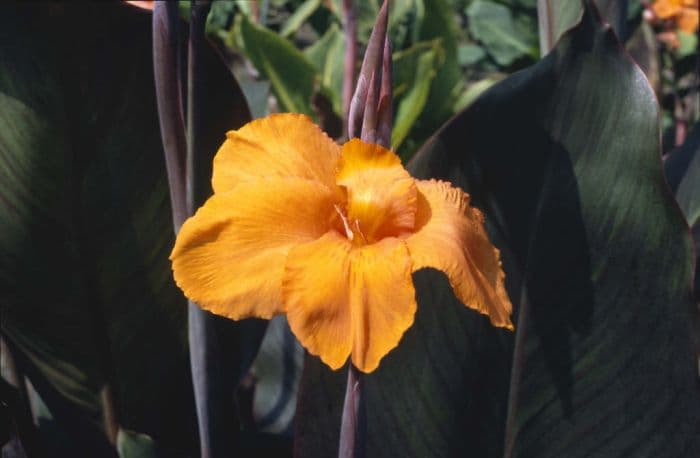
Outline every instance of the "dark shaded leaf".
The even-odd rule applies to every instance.
[[[537,6],[540,43],[540,55],[544,56],[554,47],[565,32],[576,25],[580,21],[583,11],[583,0],[560,1],[558,0],[538,0]]]
[[[3,180],[0,239],[3,304],[2,330],[70,403],[101,421],[98,394],[102,385],[119,374],[114,388],[123,424],[184,445],[182,439],[191,434],[192,408],[184,332],[185,304],[171,280],[167,255],[173,240],[167,186],[155,108],[150,41],[150,15],[124,5],[94,7],[59,5],[46,9],[10,6],[3,7],[2,74],[0,115],[5,127],[0,135]],[[165,388],[161,380],[173,380]]]
[[[20,381],[20,376],[17,372],[17,368],[9,349],[4,340],[0,337],[0,454],[6,454],[12,457],[23,458],[27,456],[38,456],[42,455],[39,444],[38,432],[33,420],[25,387]]]
[[[293,335],[284,316],[278,316],[271,321],[258,353],[251,369],[254,379],[254,389],[253,412],[256,429],[262,432],[286,435],[291,439],[293,431],[292,427],[296,406],[298,388],[303,366],[304,350]]]
[[[644,72],[650,84],[657,94],[660,94],[661,80],[661,62],[659,50],[659,43],[656,37],[652,26],[646,22],[642,22],[637,28],[626,43],[626,47],[631,56]]]
[[[543,57],[555,46],[562,35],[577,24],[581,19],[584,9],[584,5],[594,5],[603,19],[610,24],[615,32],[622,41],[626,41],[630,35],[627,29],[628,7],[628,0],[569,0],[565,1],[553,0],[538,0],[538,12],[540,43],[540,53]]]
[[[700,124],[697,123],[683,145],[671,152],[669,157],[664,164],[666,177],[680,207],[683,212],[690,227],[695,243],[695,276],[694,285],[696,302],[700,303]]]
[[[33,383],[58,422],[69,424],[78,417],[87,419],[99,433],[102,415],[99,394],[106,382],[112,385],[118,422],[126,428],[151,436],[165,452],[187,454],[196,448],[196,428],[186,342],[186,302],[172,280],[168,256],[174,239],[154,90],[150,14],[122,4],[91,5],[83,4],[30,5],[7,4],[0,15],[0,176],[0,290],[2,297],[2,331],[36,373],[31,379],[46,378],[46,386]],[[215,63],[206,92],[206,107],[215,121],[205,135],[214,151],[224,138],[224,132],[249,115],[233,80],[211,51],[205,60]],[[68,408],[56,410],[55,402],[65,403]]]
[[[153,439],[146,435],[127,430],[120,429],[117,438],[117,450],[120,458],[155,458],[158,456]]]
[[[491,327],[485,319],[456,302],[445,276],[430,270],[414,274],[419,302],[415,323],[376,371],[365,378],[368,428],[367,456],[485,456],[552,457],[614,456],[671,457],[700,455],[699,418],[700,405],[692,331],[696,312],[690,299],[691,247],[686,228],[662,178],[659,155],[658,106],[642,73],[630,62],[611,33],[589,14],[543,61],[493,86],[462,113],[453,119],[419,152],[409,167],[417,176],[447,179],[471,193],[474,205],[485,212],[489,236],[501,250],[508,290],[518,313],[516,344],[512,334]],[[331,372],[314,357],[308,357],[302,382],[297,417],[297,452],[299,456],[327,457],[335,453],[344,380],[344,371]]]
[[[615,33],[622,43],[626,42],[630,34],[627,27],[629,4],[629,0],[593,0],[600,14],[604,21],[611,25]]]
[[[64,396],[54,387],[52,382],[42,372],[42,365],[33,363],[20,348],[8,341],[8,346],[15,357],[15,363],[19,371],[24,374],[29,381],[27,385],[27,391],[31,400],[31,412],[38,427],[39,433],[37,443],[31,444],[49,457],[74,456],[81,452],[94,456],[116,458],[117,454],[105,434],[101,429],[102,425],[97,420],[91,411],[82,407]],[[48,412],[49,408],[60,421],[56,421]]]
[[[471,83],[467,86],[460,96],[455,105],[457,108],[464,109],[477,99],[482,93],[505,76],[500,74],[493,74],[491,77]]]
[[[447,177],[472,193],[475,204],[485,210],[496,241],[501,240],[511,296],[519,307],[505,456],[696,456],[700,451],[698,410],[700,406],[692,332],[695,317],[690,299],[690,243],[682,220],[668,195],[659,166],[658,104],[641,71],[629,61],[610,30],[602,26],[589,14],[541,63],[498,84],[443,129],[418,156],[413,167],[423,176]],[[505,126],[509,126],[509,135],[497,134]]]

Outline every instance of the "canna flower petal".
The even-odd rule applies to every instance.
[[[416,180],[419,193],[415,233],[405,239],[413,261],[413,271],[428,267],[444,271],[457,297],[462,303],[488,316],[494,326],[513,329],[510,317],[512,307],[504,287],[504,274],[501,267],[499,252],[489,241],[483,226],[484,218],[480,211],[469,206],[469,196],[461,190],[453,187],[449,183],[432,180],[428,181]]]
[[[678,25],[679,29],[685,32],[690,34],[694,33],[698,28],[700,17],[700,13],[698,9],[696,4],[695,7],[689,7],[684,8],[679,14],[678,21]]]
[[[683,6],[683,0],[656,0],[651,6],[652,10],[657,17],[662,19],[666,19],[674,16],[678,14],[681,10]]]
[[[398,344],[403,334],[413,322],[416,309],[415,294],[411,274],[411,262],[407,248],[402,240],[391,237],[369,245],[357,246],[337,232],[331,231],[316,241],[299,246],[291,250],[288,256],[283,284],[283,298],[290,327],[305,348],[311,353],[317,355],[333,369],[341,368],[350,354],[355,367],[364,372],[371,372],[377,368],[381,359]]]
[[[283,311],[280,293],[286,255],[293,246],[315,240],[328,231],[330,217],[335,210],[331,191],[321,183],[298,178],[250,181],[240,184],[228,193],[215,194],[182,226],[170,257],[176,283],[189,298],[205,309],[228,318],[239,319],[251,316],[269,318]]]
[[[411,231],[415,224],[417,193],[415,181],[403,167],[397,155],[379,145],[365,143],[358,139],[352,139],[343,146],[336,182],[347,190],[347,217],[352,231],[359,231],[364,242],[371,243],[386,237],[396,236]]]
[[[234,131],[228,131],[226,139],[214,158],[212,184],[214,193],[222,193],[230,190],[242,182],[258,180],[262,177],[275,178],[285,178],[296,177],[322,182],[331,189],[335,189],[335,174],[341,148],[305,115],[293,113],[282,113],[255,120]]]
[[[317,241],[299,246],[290,251],[286,263],[284,277],[282,284],[282,294],[286,309],[287,319],[291,329],[302,345],[311,353],[320,357],[324,363],[333,369],[338,369],[345,363],[352,350],[352,322],[348,288],[350,264],[349,255],[351,244],[348,240],[336,232],[329,232]]]

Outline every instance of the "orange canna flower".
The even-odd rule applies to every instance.
[[[341,368],[350,356],[353,364],[362,372],[372,372],[389,351],[397,346],[404,332],[412,325],[416,308],[415,293],[411,273],[429,266],[445,272],[457,297],[467,306],[489,316],[493,325],[512,329],[511,304],[506,293],[498,251],[488,240],[480,210],[469,207],[469,195],[445,182],[414,180],[393,152],[355,138],[339,147],[304,114],[277,114],[256,120],[229,134],[215,157],[213,167],[213,196],[182,226],[170,257],[176,282],[188,298],[211,312],[234,319],[250,317],[268,318],[286,312],[290,327],[303,346],[333,369]]]
[[[699,18],[698,5],[698,0],[657,0],[650,6],[655,16],[661,19],[672,19],[676,22],[679,29],[689,33],[693,33],[697,30]]]

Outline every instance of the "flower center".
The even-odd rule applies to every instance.
[[[346,236],[356,244],[372,244],[388,237],[399,237],[414,230],[417,199],[417,191],[414,180],[403,167],[399,158],[392,152],[378,145],[367,144],[358,139],[354,139],[345,144],[336,175],[336,183],[346,191],[346,200],[336,210],[344,224],[336,221],[338,232],[345,232]]]
[[[344,211],[341,209],[339,205],[335,204],[334,207],[338,216],[339,216],[342,222],[346,237],[351,241],[356,242],[360,242],[364,244],[367,244],[367,239],[362,231],[360,227],[360,222],[357,218],[351,222],[348,218]],[[359,239],[355,240],[355,234],[359,235]]]

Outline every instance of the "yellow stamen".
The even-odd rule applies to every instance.
[[[340,217],[343,223],[346,234],[346,236],[351,242],[354,238],[354,234],[350,227],[349,223],[341,208],[336,204],[335,203],[334,207],[337,213]]]

